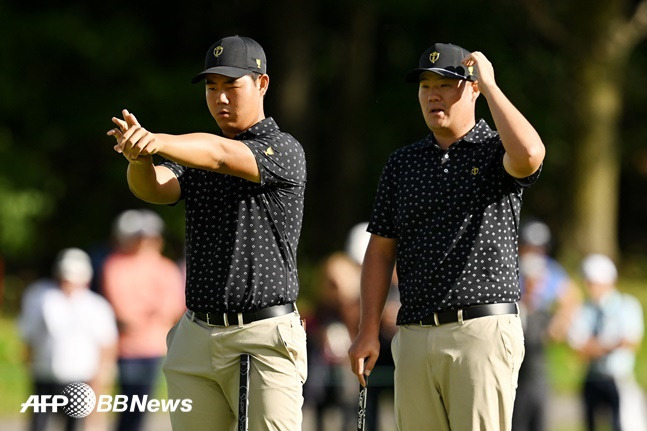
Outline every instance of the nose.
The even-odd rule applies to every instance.
[[[440,98],[439,92],[437,91],[436,87],[431,87],[428,93],[428,100],[431,101],[438,101]]]
[[[225,104],[229,103],[228,102],[228,99],[225,92],[223,91],[222,91],[218,93],[217,99],[218,103]]]

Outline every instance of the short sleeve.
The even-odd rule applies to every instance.
[[[18,327],[20,335],[24,341],[29,342],[35,340],[43,326],[42,315],[42,306],[45,296],[50,289],[56,288],[55,282],[48,280],[38,280],[31,285],[26,289],[22,299],[21,313],[18,319]]]
[[[294,138],[287,134],[283,133],[275,139],[271,135],[266,135],[261,138],[244,140],[242,142],[246,144],[252,151],[258,164],[261,180],[261,185],[296,186],[304,186],[306,181],[306,166],[305,155],[302,146]]]
[[[524,178],[515,178],[515,181],[520,187],[525,188],[529,187],[535,183],[538,179],[541,173],[543,166],[543,162],[534,174]]]
[[[638,343],[641,341],[644,334],[644,323],[642,307],[639,301],[633,297],[625,294],[623,297],[623,314],[626,318],[622,320],[625,337],[629,342]]]
[[[185,198],[184,190],[185,190],[184,184],[185,184],[186,177],[183,173],[187,172],[188,168],[176,162],[168,160],[166,160],[158,165],[168,168],[178,180],[180,185],[180,189],[181,193],[178,202]],[[174,206],[178,203],[176,202],[169,205],[170,206]]]
[[[172,171],[172,172],[178,179],[182,177],[183,173],[186,171],[187,167],[179,164],[175,162],[168,160],[166,160],[159,164],[165,167]]]
[[[367,230],[371,233],[384,237],[391,238],[397,238],[398,234],[394,217],[395,212],[393,207],[395,203],[394,197],[395,187],[395,168],[394,157],[390,157],[382,172],[378,186],[371,217],[369,223]]]

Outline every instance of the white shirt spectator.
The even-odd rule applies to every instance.
[[[632,296],[614,290],[607,293],[600,301],[601,319],[597,324],[598,315],[597,306],[591,302],[586,302],[576,313],[569,331],[568,338],[569,344],[576,349],[581,348],[596,331],[596,325],[600,325],[596,336],[602,345],[612,347],[624,340],[634,343],[640,342],[644,332],[643,312],[640,303]],[[635,360],[635,351],[625,347],[620,347],[601,357],[594,360],[591,365],[591,370],[601,374],[621,378],[625,378],[633,375]]]
[[[79,289],[66,296],[53,280],[40,280],[29,287],[24,296],[22,311],[19,321],[19,327],[22,337],[32,348],[32,359],[31,364],[34,377],[39,380],[63,383],[88,381],[94,376],[99,365],[101,349],[114,344],[117,339],[117,328],[114,314],[110,305],[103,297],[87,289]]]

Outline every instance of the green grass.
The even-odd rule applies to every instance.
[[[3,314],[0,318],[0,418],[18,417],[21,403],[25,402],[31,391],[28,369],[24,361],[24,347],[18,336],[15,319]],[[547,356],[548,357],[551,386],[555,392],[560,394],[576,396],[582,377],[584,366],[573,352],[564,344],[553,344],[548,347]],[[641,277],[636,279],[621,280],[619,289],[637,297],[642,303],[647,315],[647,281]],[[641,345],[636,364],[636,375],[638,382],[643,388],[647,388],[647,340]],[[160,381],[157,387],[155,398],[165,398],[166,390],[164,379],[160,376]],[[565,426],[556,428],[552,431],[579,431],[582,427],[578,424]]]
[[[25,360],[25,348],[19,337],[15,319],[0,315],[0,418],[19,416],[21,406],[28,398],[32,392],[29,370]],[[156,399],[166,399],[166,384],[161,374],[154,395]],[[117,393],[115,388],[113,394]]]
[[[25,362],[25,352],[24,347],[18,336],[15,320],[0,315],[0,416],[17,415],[20,410],[20,404],[26,401],[31,391],[28,369]]]

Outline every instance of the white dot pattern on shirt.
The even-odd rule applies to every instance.
[[[523,187],[530,185],[537,179],[539,172],[524,181],[515,180],[504,171],[502,163],[504,151],[498,136],[482,119],[468,135],[445,151],[439,148],[431,135],[416,143],[399,149],[390,156],[381,178],[368,231],[378,235],[398,239],[397,262],[398,277],[402,306],[398,315],[398,324],[415,322],[438,311],[482,303],[512,302],[519,299],[517,260],[517,228],[519,220]]]
[[[197,311],[243,312],[296,301],[299,289],[296,256],[302,221],[306,175],[305,155],[301,146],[291,135],[281,132],[273,119],[267,118],[235,138],[247,144],[255,155],[261,175],[261,184],[256,184],[237,177],[203,170],[186,168],[171,162],[164,163],[178,175],[186,204],[187,308]]]

